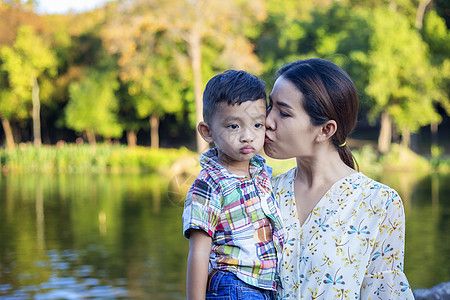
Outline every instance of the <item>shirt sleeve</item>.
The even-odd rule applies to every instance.
[[[412,292],[407,279],[403,271],[404,255],[404,243],[405,221],[403,205],[399,195],[393,190],[383,191],[387,196],[386,207],[384,216],[382,216],[377,238],[373,243],[373,249],[369,261],[369,266],[364,277],[361,289],[361,299],[414,299]]]
[[[213,188],[207,180],[199,179],[197,178],[191,187],[185,199],[185,205],[183,213],[183,233],[186,238],[189,238],[191,230],[196,229],[204,230],[209,235],[212,237],[215,231],[219,218],[221,210],[220,192],[220,188]]]

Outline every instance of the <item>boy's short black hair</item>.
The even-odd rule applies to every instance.
[[[208,81],[203,94],[203,118],[206,123],[209,123],[212,119],[218,108],[219,104],[225,102],[229,105],[241,104],[247,101],[255,101],[263,98],[266,103],[266,93],[265,82],[261,80],[257,77],[244,71],[228,70],[215,76]]]

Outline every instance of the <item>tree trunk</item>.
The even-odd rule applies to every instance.
[[[201,38],[199,30],[197,26],[193,26],[192,30],[191,30],[188,42],[189,46],[189,51],[194,78],[194,93],[196,109],[196,124],[203,120],[202,111],[203,113],[202,94],[202,83],[201,60]],[[199,153],[203,152],[209,148],[209,146],[197,132],[196,136],[197,146],[197,150]]]
[[[402,130],[402,135],[401,144],[403,148],[409,148],[411,143],[411,135],[410,130],[406,127],[405,126]]]
[[[383,111],[381,115],[381,125],[380,132],[378,140],[378,149],[381,153],[385,153],[389,150],[391,142],[392,134],[392,125],[390,117],[387,112]]]
[[[33,134],[34,144],[37,148],[38,147],[42,144],[41,139],[40,116],[40,109],[39,90],[39,86],[36,77],[32,75],[31,79],[32,89],[32,103],[33,109],[32,107],[33,129]]]
[[[86,129],[86,134],[88,141],[91,146],[96,146],[96,140],[94,131],[90,129],[88,129],[87,131]]]
[[[430,4],[431,0],[421,0],[418,7],[416,14],[416,16],[415,25],[418,30],[421,30],[423,26],[423,21],[426,9],[429,4]]]
[[[7,147],[10,149],[15,147],[14,137],[13,134],[9,120],[5,118],[1,118],[1,120],[3,128],[5,134]]]
[[[431,138],[431,144],[434,145],[438,145],[438,123],[436,122],[434,122],[430,124]]]
[[[435,151],[436,149],[437,151],[439,143],[438,136],[438,123],[436,122],[434,122],[430,124],[431,140],[430,151],[431,157],[435,157],[436,156]]]
[[[128,147],[133,148],[136,146],[137,142],[137,138],[136,134],[134,130],[128,130],[127,133],[127,141]]]
[[[393,11],[396,12],[397,10],[397,3],[395,1],[391,1],[389,4],[389,8]]]
[[[152,114],[150,117],[150,121],[151,137],[151,148],[154,149],[158,149],[159,147],[159,132],[158,134],[159,128],[159,119],[157,115],[156,114]]]

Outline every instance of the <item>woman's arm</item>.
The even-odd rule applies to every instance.
[[[361,299],[367,299],[371,297],[383,299],[414,299],[413,294],[403,270],[404,256],[405,220],[403,205],[399,195],[394,191],[389,191],[389,198],[386,204],[386,209],[378,228],[378,235],[371,254],[369,266],[362,285],[361,292]]]
[[[189,251],[187,266],[187,292],[188,300],[205,299],[207,285],[209,262],[212,239],[204,230],[193,230],[190,234],[189,243],[190,250]]]

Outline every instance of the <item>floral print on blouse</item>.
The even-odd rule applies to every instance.
[[[279,269],[282,285],[278,292],[278,299],[414,299],[410,286],[403,271],[405,218],[402,201],[396,191],[367,177],[358,171],[336,182],[317,204],[302,226],[300,225],[295,202],[293,181],[295,177],[296,167],[275,178],[273,182],[274,194],[279,205],[285,229],[285,241]]]

